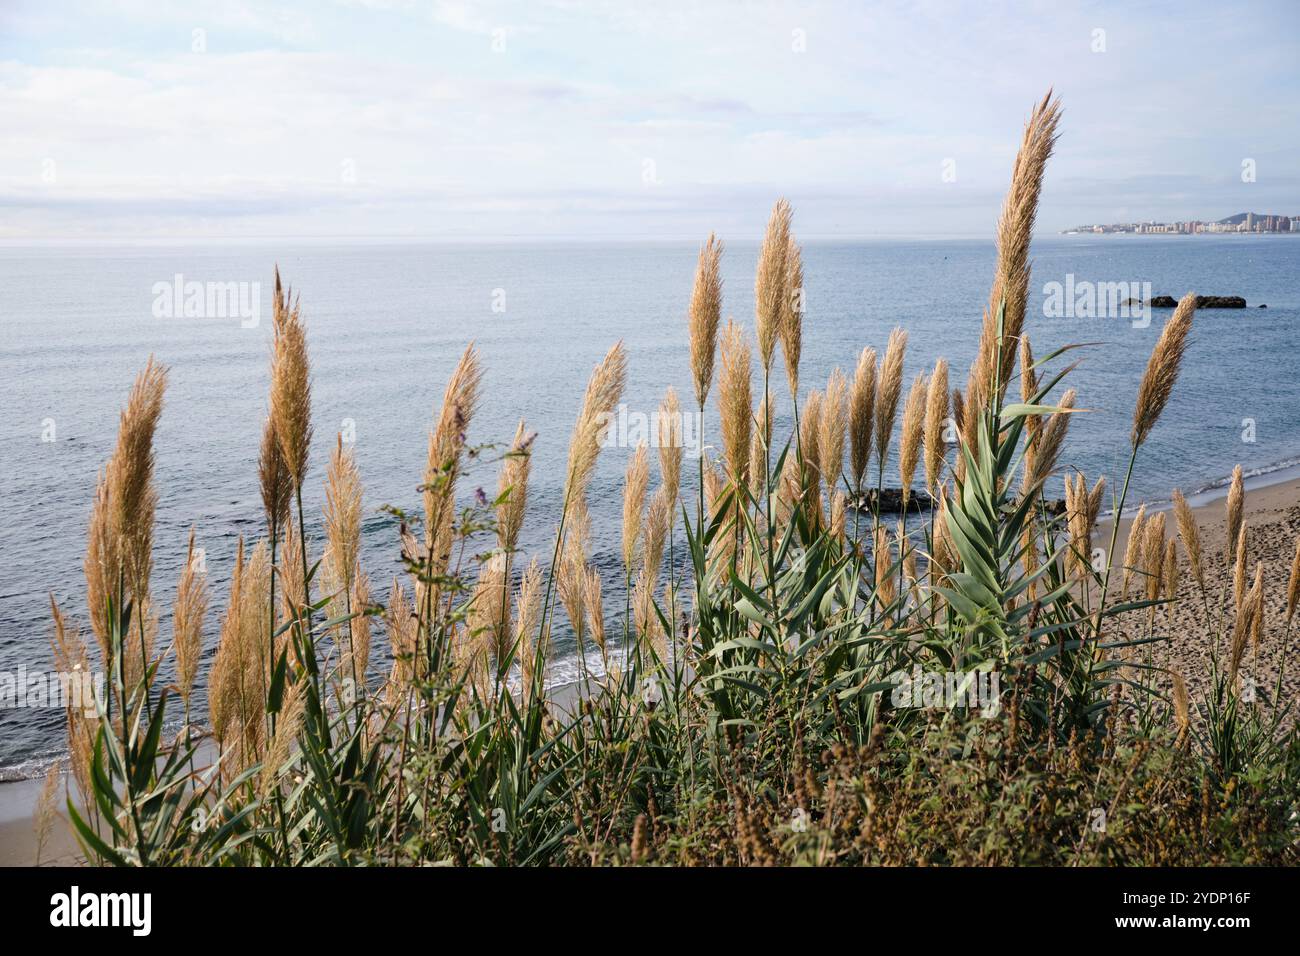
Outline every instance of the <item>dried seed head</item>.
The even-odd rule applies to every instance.
[[[191,527],[186,562],[179,580],[173,618],[174,643],[177,662],[177,679],[178,689],[188,709],[202,651],[202,630],[209,599],[206,574],[199,571],[195,547],[195,531]]]
[[[750,348],[740,327],[733,321],[729,320],[723,330],[721,351],[722,367],[719,395],[719,411],[728,471],[732,480],[740,487],[746,483],[749,458],[752,401],[751,396],[751,357]]]
[[[843,469],[847,418],[848,383],[842,371],[836,367],[829,378],[825,395],[821,403],[817,444],[817,460],[819,470],[829,493],[833,493],[837,488]]]
[[[1053,413],[1039,429],[1036,438],[1030,469],[1026,473],[1026,490],[1031,491],[1047,480],[1056,470],[1068,431],[1076,397],[1075,389],[1067,389],[1057,406],[1061,410]]]
[[[987,402],[995,371],[1003,391],[1009,382],[1017,345],[1023,330],[1030,275],[1029,251],[1045,169],[1055,144],[1061,108],[1050,91],[1035,107],[1026,126],[999,221],[997,235],[998,259],[979,345],[967,389],[969,404],[976,409],[983,407]],[[999,309],[1004,311],[999,341],[997,321]]]
[[[347,592],[357,576],[361,536],[362,504],[362,484],[353,453],[344,448],[340,435],[328,467],[325,489],[324,519],[327,554],[337,576],[335,582]]]
[[[854,490],[860,494],[869,461],[872,445],[877,375],[877,357],[874,349],[864,348],[859,357],[850,394],[849,419],[850,453],[851,474]]]
[[[1226,543],[1226,560],[1230,567],[1237,559],[1237,544],[1243,524],[1244,508],[1244,491],[1241,465],[1237,465],[1234,469],[1226,503],[1227,516]]]
[[[774,206],[768,223],[760,254],[756,275],[755,293],[756,313],[756,328],[760,357],[765,374],[771,371],[775,344],[780,333],[789,294],[788,283],[789,279],[788,262],[791,241],[790,236],[791,206],[785,199],[779,199]]]
[[[277,266],[276,273],[276,292],[274,298],[274,337],[272,355],[270,399],[270,416],[283,459],[294,488],[300,490],[305,479],[312,433],[311,416],[311,378],[305,331],[301,318],[299,302],[288,289],[282,289]]]
[[[1169,400],[1178,377],[1196,306],[1194,293],[1187,293],[1179,303],[1172,317],[1166,324],[1150,358],[1138,391],[1131,441],[1134,448],[1141,446],[1146,440]]]
[[[621,341],[613,346],[592,373],[570,444],[566,476],[565,495],[566,509],[585,502],[585,496],[605,434],[623,391],[626,380],[626,352]]]
[[[1248,536],[1247,531],[1248,525],[1243,521],[1240,527],[1235,548],[1234,583],[1234,603],[1236,608],[1240,609],[1245,595],[1246,566],[1248,550],[1247,546]]]
[[[903,364],[908,335],[902,328],[895,328],[890,335],[880,372],[876,398],[874,426],[879,466],[883,471],[888,455],[888,451],[902,389]]]
[[[797,395],[798,390],[804,304],[802,252],[792,237],[788,243],[786,255],[786,270],[785,289],[782,300],[780,335],[788,383],[792,397]]]
[[[512,554],[517,548],[527,504],[533,436],[527,433],[525,423],[521,418],[510,448],[502,465],[498,485],[498,504],[496,509],[498,540],[498,547],[508,555]]]
[[[924,421],[927,387],[925,373],[918,373],[912,385],[905,403],[903,417],[899,461],[903,508],[906,509],[910,496],[920,455]]]
[[[722,303],[722,282],[719,265],[724,245],[712,233],[700,251],[689,309],[689,320],[691,363],[697,406],[703,408],[712,380]]]
[[[634,574],[637,555],[637,545],[640,535],[649,479],[649,467],[646,446],[642,441],[629,459],[624,485],[622,551],[625,568],[629,578]]]
[[[1129,588],[1134,572],[1138,570],[1142,559],[1143,537],[1146,507],[1144,502],[1139,508],[1132,521],[1126,546],[1123,562],[1121,592],[1122,596],[1128,596]]]
[[[948,362],[942,358],[937,361],[929,382],[926,400],[924,436],[925,479],[927,489],[933,498],[942,478],[942,469],[946,453],[945,430],[949,407]]]
[[[475,347],[472,343],[466,349],[449,379],[429,438],[423,489],[425,521],[425,543],[435,576],[442,573],[451,544],[451,530],[454,519],[455,485],[460,472],[467,431],[477,409],[483,373]]]
[[[1173,496],[1174,511],[1178,529],[1194,578],[1201,589],[1205,589],[1205,581],[1199,527],[1192,511],[1180,490],[1174,489]]]
[[[658,446],[661,477],[667,495],[671,500],[676,501],[680,491],[680,481],[681,467],[684,450],[681,408],[675,389],[669,386],[658,412]]]

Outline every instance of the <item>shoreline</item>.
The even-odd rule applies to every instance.
[[[1244,478],[1245,517],[1250,529],[1251,555],[1266,563],[1271,593],[1284,593],[1300,521],[1300,464],[1288,464]],[[43,783],[43,775],[0,782],[0,866],[32,866],[35,861],[36,840],[31,816]],[[1166,625],[1176,639],[1157,645],[1156,660],[1161,666],[1180,667],[1195,698],[1202,685],[1201,677],[1207,669],[1211,648],[1192,631],[1196,609],[1182,592],[1180,606],[1164,612]],[[1202,544],[1213,585],[1228,573],[1219,557],[1223,550],[1225,518],[1222,502],[1229,491],[1227,482],[1186,496],[1200,527]],[[42,865],[76,865],[81,862],[79,848],[70,829],[63,800],[58,800],[55,825],[42,856]],[[1282,615],[1272,611],[1265,643],[1271,650],[1288,638],[1278,626]],[[1131,519],[1141,502],[1126,503],[1126,517],[1121,520],[1118,550],[1122,548]],[[1288,675],[1284,686],[1294,699],[1300,692],[1300,668]],[[561,684],[551,692],[559,703],[572,698],[574,684]],[[1183,570],[1180,593],[1192,586],[1180,542],[1178,554]],[[1166,501],[1147,502],[1148,512],[1169,510],[1173,505]],[[1109,529],[1109,515],[1099,516],[1097,539],[1106,540],[1100,529]],[[1262,675],[1262,686],[1271,686],[1271,675]],[[1170,521],[1167,536],[1176,536],[1176,529]]]

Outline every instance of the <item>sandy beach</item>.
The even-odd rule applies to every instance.
[[[1232,571],[1224,559],[1226,488],[1210,491],[1190,500],[1200,527],[1209,599],[1209,620],[1198,588],[1187,567],[1186,555],[1179,544],[1180,580],[1177,605],[1157,613],[1156,631],[1170,636],[1170,640],[1151,645],[1151,661],[1160,667],[1178,669],[1187,681],[1192,701],[1196,701],[1207,686],[1212,651],[1225,658],[1232,620]],[[1268,475],[1246,482],[1245,514],[1248,528],[1249,568],[1258,560],[1264,563],[1266,605],[1264,635],[1258,656],[1248,655],[1243,670],[1251,674],[1262,692],[1270,696],[1291,635],[1286,623],[1285,594],[1300,525],[1300,478],[1292,477],[1270,483]],[[31,779],[0,784],[0,866],[32,866],[36,861],[36,840],[32,817],[43,780]],[[83,860],[69,825],[60,795],[58,819],[41,855],[41,865],[77,865]],[[1300,692],[1300,664],[1286,669],[1281,700],[1296,701]],[[1109,541],[1109,524],[1100,524],[1094,544],[1104,547]],[[1130,521],[1121,521],[1117,550],[1122,555]],[[559,690],[557,699],[571,699],[572,687]],[[1176,535],[1172,514],[1167,521],[1167,534]],[[1124,508],[1127,515],[1134,513],[1140,503],[1134,502]],[[1169,693],[1169,677],[1160,678],[1162,691]]]
[[[1205,599],[1193,578],[1180,540],[1178,550],[1180,575],[1176,604],[1157,611],[1156,634],[1167,634],[1171,639],[1151,645],[1151,660],[1155,665],[1179,670],[1186,681],[1193,704],[1205,693],[1211,672],[1211,655],[1216,653],[1221,669],[1226,667],[1234,619],[1233,570],[1225,558],[1226,526],[1225,493],[1202,503],[1192,501],[1201,536],[1206,583]],[[1245,520],[1247,528],[1247,587],[1252,582],[1256,561],[1263,564],[1265,606],[1262,639],[1258,651],[1247,650],[1241,674],[1252,678],[1262,699],[1273,697],[1280,666],[1294,646],[1295,636],[1286,621],[1286,597],[1289,577],[1300,529],[1300,478],[1255,486],[1245,481]],[[1300,702],[1300,665],[1293,659],[1285,665],[1279,701],[1284,705],[1289,701],[1293,708],[1286,723],[1295,721],[1294,707]],[[1121,522],[1118,552],[1122,555],[1129,522]],[[1172,513],[1166,519],[1166,536],[1177,536]],[[1171,686],[1169,677],[1161,676],[1161,690],[1167,694]],[[1108,527],[1098,537],[1109,540]]]

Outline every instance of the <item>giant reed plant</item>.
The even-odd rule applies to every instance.
[[[302,491],[311,460],[310,365],[301,306],[279,284],[268,414],[259,463],[267,537],[240,552],[208,685],[211,719],[202,728],[190,708],[207,587],[188,566],[179,586],[175,641],[185,726],[170,731],[171,688],[161,688],[150,596],[153,437],[165,377],[151,361],[128,402],[117,447],[98,489],[87,559],[87,611],[114,689],[96,720],[68,714],[76,794],[67,804],[88,859],[111,864],[528,864],[852,862],[1294,862],[1300,750],[1277,702],[1245,702],[1237,678],[1265,601],[1257,583],[1209,639],[1229,646],[1206,699],[1190,703],[1181,674],[1167,702],[1142,651],[1163,637],[1154,611],[1172,601],[1178,571],[1161,534],[1125,559],[1122,589],[1088,559],[1105,483],[1066,475],[1066,513],[1052,506],[1075,400],[1065,348],[1035,360],[1024,327],[1030,233],[1060,114],[1050,95],[1031,114],[1002,216],[992,296],[965,393],[950,393],[946,360],[912,381],[895,447],[908,334],[864,347],[851,381],[837,369],[824,388],[802,393],[803,265],[788,202],[775,205],[758,261],[755,328],[722,322],[721,243],[711,236],[700,252],[687,328],[697,410],[715,387],[722,429],[719,459],[699,461],[696,502],[680,496],[680,431],[668,425],[654,492],[646,448],[631,450],[622,512],[623,614],[609,621],[591,556],[587,493],[606,419],[621,397],[629,357],[618,343],[594,369],[569,445],[560,518],[547,561],[519,557],[534,439],[522,423],[507,446],[470,443],[483,369],[471,345],[451,374],[433,419],[418,511],[390,507],[406,574],[375,604],[358,553],[362,478],[340,444],[327,467],[324,549],[308,537]],[[1112,555],[1137,454],[1173,393],[1194,310],[1189,296],[1168,323],[1137,392],[1130,462],[1111,520]],[[1005,691],[992,707],[909,707],[894,700],[906,672],[1001,675]],[[551,678],[552,637],[564,626],[576,636],[581,678],[561,688]],[[469,457],[501,466],[496,499],[466,496],[460,480]],[[775,435],[771,372],[781,347],[795,427]],[[894,523],[881,505],[890,448],[899,447],[905,518]],[[55,606],[60,659],[84,662],[90,653]],[[392,669],[378,680],[367,669],[371,628],[386,634]],[[1204,592],[1195,522],[1179,504],[1178,525]],[[1109,836],[1089,832],[1090,812],[1103,805],[1111,817]],[[930,514],[907,529],[909,496]],[[687,549],[684,581],[670,551],[679,539]],[[1020,402],[1006,398],[1018,358]],[[1137,600],[1127,593],[1135,571],[1146,583]],[[1222,602],[1202,593],[1207,620]],[[923,464],[925,498],[911,488]],[[1299,557],[1288,610],[1300,592]]]

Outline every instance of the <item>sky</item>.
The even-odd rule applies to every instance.
[[[775,198],[790,198],[801,238],[990,235],[1026,116],[1050,87],[1062,98],[1065,119],[1040,206],[1040,232],[1095,222],[1220,218],[1242,211],[1300,214],[1300,2],[955,3],[677,2],[313,0],[185,2],[0,0],[0,240],[272,238],[617,238],[698,239],[710,232],[757,238]]]

